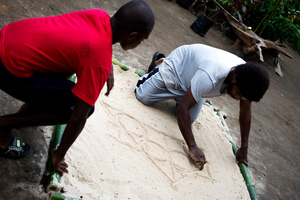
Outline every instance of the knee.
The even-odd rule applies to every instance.
[[[190,109],[190,119],[191,123],[195,122],[197,119],[200,113],[202,107],[203,101],[203,99],[201,99],[194,107]]]
[[[146,96],[148,95],[144,95],[138,92],[138,89],[137,91],[136,89],[135,94],[137,100],[145,105],[148,105],[149,106],[153,104],[153,103],[150,102],[148,97]]]
[[[196,116],[190,115],[190,118],[191,124],[195,122],[198,117],[199,116]]]

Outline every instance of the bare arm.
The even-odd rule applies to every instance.
[[[104,94],[107,96],[109,96],[110,92],[114,86],[114,78],[113,63],[111,66],[111,71],[107,81],[107,92]]]
[[[200,165],[200,169],[202,170],[206,161],[206,159],[204,153],[198,148],[193,135],[191,127],[190,114],[189,110],[196,104],[196,102],[192,95],[191,90],[191,86],[187,91],[177,107],[176,110],[177,119],[180,130],[187,144],[189,149],[190,155],[195,162]]]
[[[240,111],[239,118],[241,137],[241,146],[239,150],[237,151],[236,156],[237,161],[243,163],[247,166],[248,166],[247,156],[248,144],[248,140],[250,131],[251,123],[251,103],[250,101],[241,99],[240,102]]]
[[[80,99],[78,99],[78,101],[67,125],[62,137],[61,142],[57,150],[54,150],[52,153],[54,169],[60,173],[61,175],[65,172],[68,172],[66,168],[67,168],[67,164],[64,161],[64,157],[66,153],[81,132],[85,124],[88,117],[88,114],[92,106],[91,106]]]

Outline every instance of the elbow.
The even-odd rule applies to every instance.
[[[177,103],[176,108],[176,113],[177,119],[182,113],[182,109],[179,103],[178,105]]]
[[[76,129],[81,130],[82,130],[86,122],[87,118],[83,117],[75,117],[71,118],[68,124],[72,124],[73,127],[76,127]]]
[[[190,117],[189,113],[189,109],[185,107],[181,104],[179,103],[176,107],[176,113],[177,119],[181,118],[182,119],[186,119]]]

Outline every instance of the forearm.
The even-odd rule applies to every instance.
[[[86,119],[83,118],[79,121],[70,119],[67,125],[62,137],[61,142],[57,150],[57,154],[61,160],[62,159],[63,159],[66,153],[72,145],[77,138],[78,136],[81,132],[86,122]]]
[[[62,137],[61,142],[57,150],[57,156],[59,159],[63,159],[66,153],[81,132],[85,125],[86,121],[88,117],[88,114],[92,106],[89,105],[83,101],[79,99],[70,118],[68,122],[65,130]]]
[[[107,92],[104,94],[107,96],[109,96],[110,92],[114,86],[114,76],[113,63],[111,66],[111,71],[107,80]]]
[[[178,107],[176,110],[177,119],[180,130],[189,148],[193,148],[197,146],[195,141],[194,136],[192,132],[190,120],[190,115],[188,110],[185,110]]]
[[[243,106],[241,106],[239,118],[240,127],[241,137],[241,148],[246,149],[248,148],[248,140],[250,131],[251,123],[251,103],[244,103],[246,102],[240,104],[246,104]]]
[[[113,63],[111,66],[111,71],[109,75],[110,80],[111,79],[114,79],[114,72]]]

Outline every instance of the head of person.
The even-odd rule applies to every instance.
[[[120,8],[111,18],[111,23],[113,34],[113,43],[119,42],[121,46],[124,50],[132,49],[136,47],[144,40],[148,38],[154,26],[155,20],[154,14],[153,14],[151,9],[148,4],[143,1],[139,0],[134,0],[127,3]]]
[[[247,63],[236,66],[232,72],[233,74],[230,82],[228,88],[228,93],[234,98],[238,100],[242,98],[244,98],[252,102],[253,101],[258,102],[263,96],[267,90],[268,89],[270,80],[268,72],[263,68],[262,67],[252,63],[247,62]]]

